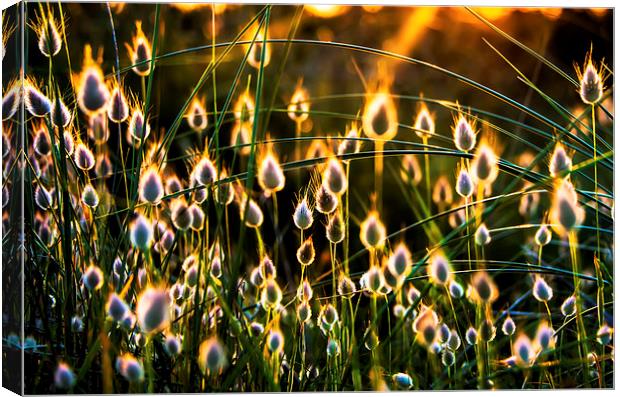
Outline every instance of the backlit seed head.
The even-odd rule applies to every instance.
[[[164,341],[164,349],[167,354],[172,357],[176,356],[180,354],[182,350],[182,344],[181,339],[178,335],[167,335]]]
[[[533,295],[538,301],[542,302],[546,302],[553,298],[553,292],[552,288],[548,285],[542,277],[536,275],[532,291]]]
[[[186,114],[187,121],[190,127],[195,131],[199,133],[205,130],[208,124],[207,114],[204,103],[204,99],[199,99],[195,97],[192,102]]]
[[[249,125],[251,126],[254,121],[255,105],[252,94],[247,90],[242,93],[234,104],[233,111],[237,124],[246,126]]]
[[[413,386],[413,379],[408,374],[404,373],[397,373],[393,375],[392,376],[392,380],[395,385],[399,388],[404,390],[408,390],[412,388]]]
[[[89,182],[84,188],[81,197],[82,202],[87,206],[91,208],[96,208],[99,203],[99,196],[97,192],[93,186]]]
[[[97,177],[102,178],[106,178],[112,175],[113,171],[113,167],[108,154],[106,153],[101,153],[96,156],[95,171]]]
[[[365,219],[360,226],[360,240],[366,249],[380,249],[384,246],[386,238],[386,229],[379,217],[379,214],[375,211],[370,211]]]
[[[382,294],[384,288],[386,284],[383,271],[377,266],[372,266],[364,275],[360,281],[362,288],[372,293],[377,294]]]
[[[510,336],[514,334],[516,330],[516,326],[514,322],[510,316],[507,316],[502,325],[502,331],[505,335]]]
[[[308,204],[308,199],[304,195],[304,197],[297,205],[294,212],[293,217],[294,222],[296,227],[301,230],[306,230],[312,225],[313,221],[313,217],[312,210]]]
[[[222,169],[220,174],[218,183],[214,186],[214,198],[217,203],[222,205],[227,206],[233,202],[234,198],[234,191],[231,182],[221,182],[222,180],[226,180],[228,177],[226,170]]]
[[[328,162],[324,172],[323,171],[322,183],[325,188],[329,191],[337,196],[342,195],[346,190],[348,185],[346,175],[343,167],[340,161],[333,157],[328,160]]]
[[[540,246],[544,246],[548,244],[551,240],[552,236],[552,234],[547,225],[541,225],[537,230],[535,234],[535,240],[536,244]]]
[[[445,285],[452,280],[452,268],[450,263],[447,257],[440,251],[436,251],[429,259],[427,269],[427,273],[431,282],[440,285]]]
[[[555,147],[554,151],[551,157],[549,164],[549,172],[552,177],[558,177],[562,176],[566,178],[570,176],[569,172],[572,167],[572,160],[567,153],[562,144],[558,142]],[[565,173],[565,175],[561,175]]]
[[[164,194],[164,189],[162,180],[156,165],[153,165],[146,169],[142,174],[139,183],[139,196],[141,201],[154,205],[158,204],[161,200]]]
[[[3,93],[2,102],[2,120],[8,120],[12,118],[16,113],[19,107],[21,100],[21,84],[18,85],[15,81],[9,84],[9,85],[7,90]]]
[[[25,79],[23,88],[25,108],[33,117],[43,117],[52,111],[52,103],[36,86],[36,84],[29,79]]]
[[[481,322],[478,332],[479,335],[482,340],[488,343],[494,340],[496,335],[496,328],[491,320],[488,318]]]
[[[263,307],[266,311],[276,309],[280,305],[282,298],[282,292],[276,280],[272,278],[268,278],[265,283],[262,290],[261,297],[261,303]]]
[[[315,256],[315,251],[313,243],[312,236],[304,241],[298,249],[296,255],[298,261],[302,266],[306,266],[310,265],[314,262]]]
[[[480,246],[486,245],[490,243],[491,239],[490,233],[488,229],[484,223],[482,223],[477,229],[475,233],[475,243]]]
[[[38,16],[36,25],[33,26],[38,38],[38,47],[41,53],[46,57],[52,57],[59,53],[62,46],[62,40],[58,30],[57,23],[53,15],[50,12],[48,15]]]
[[[169,314],[170,300],[167,290],[151,287],[147,287],[140,295],[137,300],[136,308],[137,322],[144,333],[149,334],[156,333],[168,327],[170,319]]]
[[[562,236],[565,236],[575,228],[581,224],[585,218],[585,210],[578,204],[577,195],[575,189],[571,182],[567,180],[557,182],[553,197],[550,215],[554,230]]]
[[[105,110],[108,103],[110,94],[107,86],[104,81],[104,76],[99,64],[93,60],[91,47],[87,44],[84,49],[84,54],[83,67],[81,72],[77,78],[77,99],[80,109],[86,114],[90,116],[97,114]]]
[[[132,38],[132,44],[125,43],[133,68],[132,68],[135,73],[140,76],[148,76],[151,67],[150,62],[152,56],[152,52],[150,44],[143,32],[141,27],[142,21],[136,21],[136,33]]]
[[[447,340],[446,345],[450,350],[454,351],[458,350],[461,344],[461,339],[458,334],[459,333],[455,330],[450,331],[450,335]]]
[[[401,242],[394,250],[394,251],[388,260],[388,269],[393,275],[398,277],[403,276],[408,276],[411,271],[412,263],[411,253],[407,247]]]
[[[125,318],[129,308],[124,300],[115,293],[111,293],[108,298],[106,306],[106,311],[108,315],[115,321],[120,322]]]
[[[192,219],[191,228],[194,230],[198,231],[203,229],[204,225],[205,214],[201,207],[194,203],[194,204],[190,205],[189,210],[189,211],[192,215],[191,214]]]
[[[171,195],[180,191],[183,189],[183,185],[179,179],[176,175],[167,176],[164,185],[165,194],[167,195]]]
[[[598,330],[596,335],[598,343],[604,346],[610,344],[612,340],[613,334],[614,329],[607,324],[603,324]]]
[[[217,180],[217,171],[212,161],[207,157],[203,156],[193,169],[192,175],[198,183],[205,186],[212,184],[213,182]]]
[[[253,68],[260,69],[261,67],[265,67],[270,63],[271,57],[271,44],[267,42],[268,38],[266,38],[262,28],[259,27],[255,35],[250,36],[250,40],[254,39],[253,43],[249,44],[249,53],[247,61]]]
[[[472,276],[470,288],[468,289],[469,297],[474,303],[485,304],[493,303],[499,296],[498,288],[492,278],[485,271],[479,271]]]
[[[366,102],[362,117],[363,129],[364,133],[370,138],[374,139],[389,140],[393,139],[396,135],[398,131],[398,118],[397,109],[389,92],[386,87],[380,87],[377,92],[367,94]]]
[[[247,211],[246,212],[245,205],[246,200],[247,199],[243,198],[240,204],[240,215],[242,219],[244,219],[246,226],[252,228],[258,228],[262,225],[264,217],[262,211],[258,205],[253,199],[249,199]]]
[[[428,307],[424,307],[413,322],[413,329],[416,334],[416,340],[423,345],[430,347],[434,344],[438,337],[439,319],[435,311]]]
[[[117,359],[117,368],[120,373],[128,382],[133,383],[138,383],[144,381],[144,369],[142,363],[129,353],[125,353],[125,354]]]
[[[124,122],[129,116],[129,107],[127,99],[123,91],[119,85],[115,85],[111,94],[110,99],[108,105],[107,113],[108,117],[112,122],[119,123]]]
[[[144,142],[150,134],[151,130],[149,123],[145,119],[142,109],[136,107],[132,109],[132,112],[128,127],[128,131],[130,136],[133,140],[133,144],[138,145]]]
[[[543,352],[555,349],[556,338],[554,334],[555,331],[549,325],[546,321],[542,321],[539,325],[535,337],[535,342],[536,350]]]
[[[262,160],[259,165],[258,176],[258,181],[260,186],[268,195],[279,191],[283,189],[285,184],[285,177],[282,169],[278,161],[273,154],[269,152]]]
[[[467,152],[471,151],[475,147],[476,141],[476,134],[472,125],[463,114],[458,117],[453,128],[453,137],[456,148],[462,151]]]
[[[302,301],[309,301],[312,299],[313,295],[313,291],[311,285],[307,279],[304,279],[300,284],[298,288],[297,295],[298,299]]]
[[[83,142],[79,142],[75,148],[74,153],[74,160],[78,168],[79,168],[85,171],[91,170],[95,164],[95,160],[94,156],[92,152]]]
[[[331,327],[330,328],[336,324],[339,320],[338,312],[337,311],[335,307],[331,304],[328,304],[322,308],[321,313],[319,316],[323,322],[324,322]]]
[[[477,343],[478,337],[478,333],[476,329],[472,327],[469,327],[467,331],[465,336],[466,342],[470,345],[474,345]]]
[[[104,280],[104,276],[102,270],[98,267],[94,265],[90,265],[84,272],[82,276],[82,281],[85,288],[90,291],[96,291],[100,289],[103,285]]]
[[[194,264],[187,269],[185,275],[185,285],[191,288],[191,287],[195,287],[198,283],[199,276],[198,265]]]
[[[260,323],[256,322],[252,322],[250,325],[250,330],[253,336],[259,336],[263,334],[264,330],[264,326]]]
[[[51,143],[49,134],[45,126],[41,125],[37,130],[34,137],[33,142],[33,148],[36,154],[40,156],[47,156],[51,151]]]
[[[340,243],[344,240],[345,234],[345,225],[341,215],[340,211],[336,211],[331,215],[329,217],[329,221],[326,227],[326,236],[329,241],[334,244]]]
[[[399,304],[395,304],[393,307],[392,311],[394,315],[397,319],[403,319],[406,314],[406,310],[407,310],[403,305]]]
[[[75,146],[75,142],[73,136],[73,134],[69,131],[65,130],[63,136],[63,141],[65,148],[66,153],[70,156],[75,153],[74,152]]]
[[[148,277],[145,267],[144,269],[143,267],[138,270],[138,278],[137,276],[139,286],[142,288],[146,287],[146,286],[148,282]]]
[[[35,201],[40,208],[44,210],[52,209],[53,204],[53,198],[51,194],[44,186],[38,185],[35,191]]]
[[[193,222],[193,214],[189,207],[184,199],[180,198],[173,201],[170,206],[171,208],[171,217],[173,225],[179,230],[184,231],[188,230],[192,226]]]
[[[413,305],[414,303],[420,299],[421,295],[420,291],[412,284],[410,284],[407,290],[406,294],[406,298],[409,305]]]
[[[279,354],[283,350],[284,346],[284,336],[279,329],[271,329],[267,336],[267,347],[269,351],[273,354]]]
[[[320,184],[316,190],[315,197],[315,204],[317,211],[323,214],[329,214],[333,212],[336,208],[338,204],[338,200],[336,195],[327,190],[323,184]]]
[[[337,289],[338,295],[344,298],[351,298],[357,291],[355,283],[347,276],[345,274],[341,273],[339,277],[338,282]]]
[[[520,334],[517,338],[513,344],[513,351],[515,355],[515,364],[521,367],[530,367],[535,360],[536,356],[531,340],[524,334]]]
[[[328,358],[329,357],[334,357],[340,355],[341,351],[339,342],[335,339],[331,338],[328,341],[326,350]]]
[[[494,151],[489,145],[484,142],[482,142],[476,152],[472,166],[472,176],[476,183],[483,183],[488,185],[494,182],[498,175],[499,170],[498,165],[498,158]]]
[[[475,186],[473,181],[469,173],[466,169],[461,169],[457,178],[455,189],[460,196],[464,198],[469,198],[473,194]]]
[[[350,154],[358,153],[362,142],[358,139],[360,135],[358,128],[356,124],[352,124],[349,128],[345,139],[342,140],[338,147],[338,151],[337,152],[339,156]],[[348,163],[350,160],[342,159],[343,163]]]
[[[222,274],[222,265],[221,260],[218,258],[220,257],[216,257],[212,260],[211,265],[210,272],[213,277],[218,279],[221,278]]]
[[[67,363],[60,362],[57,367],[54,373],[54,384],[56,388],[66,390],[72,388],[76,382],[76,378],[74,373]]]
[[[561,306],[561,313],[565,316],[571,316],[575,314],[576,312],[576,299],[575,295],[572,295],[567,298],[564,301]]]
[[[306,89],[302,87],[302,81],[300,80],[297,86],[295,91],[292,96],[289,104],[287,109],[289,118],[297,123],[301,123],[309,118],[309,114],[310,106],[308,93]]]
[[[433,201],[438,207],[442,208],[448,206],[452,203],[453,199],[453,195],[451,186],[446,176],[442,175],[437,180],[433,189],[432,196]]]
[[[61,98],[56,98],[53,103],[51,110],[51,120],[53,124],[58,127],[66,127],[71,121],[72,116],[71,113],[67,107],[63,102]]]
[[[252,271],[249,278],[251,284],[256,287],[259,288],[264,284],[265,279],[261,270],[260,266],[256,266]]]
[[[71,328],[73,332],[81,332],[83,329],[83,321],[81,317],[79,316],[73,316],[71,319]]]
[[[447,367],[451,366],[455,363],[456,357],[455,359],[455,354],[452,350],[446,349],[444,349],[442,353],[442,358],[441,360],[443,365]]]
[[[418,136],[423,139],[428,139],[435,134],[435,124],[433,118],[428,109],[424,103],[422,103],[419,111],[415,119],[414,126],[415,131]]]
[[[449,284],[449,290],[450,294],[453,298],[458,299],[462,298],[464,294],[464,289],[462,285],[458,282],[455,280],[451,280]]]
[[[438,331],[438,340],[441,344],[445,344],[449,338],[450,336],[450,332],[451,332],[448,326],[444,323],[442,323]]]
[[[310,305],[307,301],[303,300],[297,307],[296,312],[299,322],[304,323],[310,321],[312,314],[312,310]]]
[[[416,156],[412,154],[407,154],[403,156],[400,173],[401,177],[404,182],[411,183],[415,186],[419,184],[422,179],[422,170],[420,166],[419,162]]]
[[[379,345],[380,341],[379,337],[376,332],[374,327],[370,326],[366,329],[366,330],[364,334],[364,346],[365,346],[367,350],[371,351],[373,350]]]
[[[598,71],[592,60],[592,49],[586,55],[586,59],[581,70],[576,63],[575,67],[580,84],[579,94],[583,102],[588,105],[593,105],[598,103],[602,97],[604,89],[604,81],[606,76],[604,74],[604,64],[599,65]]]

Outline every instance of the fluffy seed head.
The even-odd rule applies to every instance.
[[[429,277],[430,281],[438,285],[445,285],[452,280],[452,268],[450,263],[447,257],[440,251],[436,251],[429,259],[427,269],[427,273]]]
[[[268,278],[263,287],[261,295],[261,304],[265,310],[272,310],[278,307],[282,299],[282,292],[276,280],[272,278]]]
[[[129,107],[128,102],[122,90],[117,84],[113,89],[109,100],[107,112],[108,116],[111,121],[116,123],[120,123],[126,120],[129,116]]]
[[[191,226],[192,229],[198,231],[203,229],[204,225],[205,214],[201,207],[194,203],[188,209],[191,214],[192,221]]]
[[[35,191],[35,201],[40,208],[44,210],[47,210],[53,207],[53,198],[50,192],[42,185],[38,185]]]
[[[189,207],[184,199],[180,198],[175,200],[171,203],[171,216],[173,224],[177,229],[183,231],[188,230],[192,226],[193,222],[193,214]]]
[[[117,368],[122,376],[130,383],[136,383],[144,381],[144,369],[142,363],[129,353],[125,353],[125,354],[117,359]]]
[[[335,157],[331,157],[328,162],[324,172],[323,171],[322,183],[325,188],[329,191],[335,195],[339,196],[343,194],[346,190],[348,185],[346,175],[343,167],[340,161],[338,161]]]
[[[85,171],[91,170],[95,164],[95,160],[94,156],[92,152],[83,142],[79,142],[77,146],[75,147],[74,152],[74,160],[77,166],[81,169]]]
[[[32,116],[37,117],[43,117],[52,111],[52,104],[50,100],[36,87],[35,83],[27,79],[24,82],[23,90],[24,94],[24,101],[26,109]],[[4,102],[3,107],[4,109]]]
[[[96,208],[99,203],[99,196],[97,192],[93,186],[89,182],[84,188],[81,197],[82,202],[87,206],[91,208]]]
[[[153,227],[151,221],[149,220],[141,214],[138,215],[130,227],[130,240],[133,246],[138,249],[144,251],[148,250],[151,246],[153,241]]]
[[[271,44],[265,41],[267,39],[260,27],[256,35],[252,34],[251,39],[255,39],[253,43],[248,46],[250,46],[248,58],[248,62],[253,68],[260,69],[262,64],[264,68],[270,63],[271,57]]]
[[[432,196],[433,201],[438,207],[442,208],[450,205],[453,201],[453,195],[451,186],[446,176],[442,175],[437,180],[433,189]]]
[[[227,206],[233,202],[234,198],[234,191],[231,182],[222,182],[222,180],[225,180],[229,177],[225,169],[222,169],[220,174],[218,183],[214,186],[214,198],[217,203],[222,205]]]
[[[540,246],[544,246],[548,244],[551,240],[552,236],[552,234],[547,225],[541,225],[537,230],[535,234],[535,240],[536,244]]]
[[[453,128],[453,137],[456,148],[462,151],[467,152],[471,151],[475,147],[476,141],[476,134],[471,124],[464,115],[460,115],[455,124]]]
[[[97,291],[103,286],[104,278],[102,270],[98,267],[94,265],[90,265],[84,272],[82,276],[82,280],[84,287],[90,291]]]
[[[149,334],[155,333],[167,328],[169,321],[169,308],[170,302],[168,292],[165,290],[152,287],[147,287],[140,295],[137,300],[136,310],[137,320],[139,325],[144,333]]]
[[[575,188],[569,180],[564,180],[556,183],[556,187],[554,192],[550,214],[550,218],[553,223],[553,227],[560,236],[565,236],[575,228],[581,224],[585,218],[585,210],[579,205]]]
[[[452,366],[455,362],[456,359],[455,354],[452,350],[446,349],[442,351],[442,356],[441,360],[443,365],[447,367]]]
[[[411,154],[407,154],[403,156],[400,173],[401,177],[404,182],[411,183],[415,186],[419,184],[422,179],[422,170],[416,156]]]
[[[458,350],[461,344],[461,339],[458,334],[459,333],[455,330],[450,331],[450,335],[447,340],[446,345],[450,350],[454,351]]]
[[[598,343],[605,346],[606,345],[610,344],[613,336],[613,328],[611,327],[607,324],[603,324],[598,330],[596,334]]]
[[[497,156],[492,148],[484,142],[482,142],[475,154],[474,160],[472,164],[472,175],[474,180],[478,183],[490,184],[494,182],[498,175],[499,170],[498,167],[498,160]]]
[[[438,340],[441,344],[445,344],[450,336],[450,332],[451,332],[447,324],[443,323],[442,323],[439,328],[438,333]]]
[[[141,201],[154,205],[158,204],[161,200],[164,194],[164,188],[162,180],[157,167],[153,165],[146,169],[142,174],[139,183],[139,196]]]
[[[531,366],[535,359],[535,353],[532,344],[531,340],[524,334],[520,334],[515,341],[513,345],[513,351],[515,355],[515,362],[518,366],[523,367],[527,367]]]
[[[400,389],[407,390],[411,389],[413,386],[413,379],[408,374],[402,373],[397,373],[393,375],[392,376],[392,380],[396,386],[400,388]]]
[[[326,350],[328,358],[329,357],[333,357],[338,356],[341,352],[340,345],[338,341],[336,339],[330,338],[328,341]]]
[[[549,172],[552,177],[556,178],[562,176],[561,174],[565,173],[567,174],[562,177],[566,178],[571,174],[567,173],[571,170],[572,166],[572,159],[568,155],[562,144],[558,142],[555,147],[554,151],[551,157],[549,164]]]
[[[58,127],[66,127],[71,121],[72,116],[71,113],[67,107],[63,102],[61,98],[56,98],[53,103],[51,110],[51,119],[53,124]]]
[[[516,330],[516,326],[514,322],[510,316],[507,316],[502,325],[502,331],[505,335],[510,336],[514,334]]]
[[[320,184],[316,190],[315,197],[315,203],[317,211],[323,214],[329,214],[333,212],[336,208],[338,204],[338,200],[336,196],[325,188],[324,184]]]
[[[413,322],[413,329],[416,334],[416,340],[424,346],[431,347],[438,337],[439,319],[435,311],[428,307],[424,307]]]
[[[12,118],[16,113],[19,107],[20,103],[21,95],[21,85],[14,82],[9,85],[9,87],[3,95],[2,102],[2,120],[8,120]]]
[[[346,139],[342,140],[338,147],[338,155],[341,156],[345,155],[350,154],[358,153],[361,145],[361,141],[356,138],[359,138],[359,133],[357,125],[355,124],[350,126],[346,135]],[[343,159],[344,164],[349,162],[349,160]]]
[[[468,171],[465,168],[461,169],[457,178],[455,189],[460,196],[464,198],[470,198],[474,191],[474,183]]]
[[[106,311],[109,316],[115,321],[120,322],[125,318],[129,308],[124,300],[115,293],[111,293],[108,298],[106,306]]]
[[[307,301],[303,300],[297,307],[296,312],[298,320],[302,323],[304,323],[310,321],[312,314],[312,310],[310,305]]]
[[[54,17],[51,13],[43,16],[39,16],[36,26],[34,26],[38,39],[38,47],[40,51],[44,56],[49,58],[55,56],[60,51],[62,44],[62,40]]]
[[[297,228],[301,230],[305,230],[309,228],[313,223],[313,219],[312,210],[308,204],[307,198],[305,196],[297,205],[294,212],[293,217],[294,222]]]
[[[478,338],[478,334],[477,330],[473,327],[469,327],[466,332],[465,338],[467,343],[470,345],[475,345],[477,342]]]
[[[379,217],[379,214],[375,211],[371,211],[360,225],[360,239],[363,245],[368,249],[380,249],[384,247],[386,236],[386,229]]]
[[[298,299],[303,301],[307,301],[311,300],[313,295],[313,291],[311,285],[307,279],[304,279],[300,284],[298,288],[297,295]]]
[[[435,124],[433,118],[428,109],[424,103],[422,103],[419,111],[415,119],[414,126],[415,131],[418,136],[423,139],[428,139],[434,135],[435,131]]]
[[[555,348],[556,338],[554,334],[554,330],[549,325],[546,321],[542,321],[539,325],[535,337],[535,341],[534,343],[537,348],[536,350],[539,350],[543,352],[551,350]]]
[[[542,302],[546,302],[553,298],[553,290],[546,282],[542,277],[536,275],[532,291],[534,296],[538,301]]]
[[[564,301],[561,306],[561,313],[565,316],[571,316],[575,314],[576,312],[576,295],[572,295],[567,298]]]
[[[141,144],[149,135],[151,131],[149,123],[145,119],[142,109],[135,107],[132,111],[131,117],[129,122],[128,131],[130,136],[133,140],[135,145]]]
[[[75,384],[76,380],[75,374],[68,364],[60,362],[57,367],[54,373],[54,384],[56,388],[66,390],[71,388]]]
[[[583,68],[581,70],[576,64],[575,67],[580,83],[579,93],[583,102],[588,105],[593,105],[598,103],[601,99],[603,94],[605,77],[603,73],[603,65],[600,66],[598,71],[592,60],[592,52],[591,50],[587,53]]]
[[[33,142],[33,147],[35,152],[40,156],[47,156],[51,151],[51,143],[49,134],[45,126],[41,125],[37,130],[34,137]]]
[[[486,318],[480,325],[478,331],[480,338],[484,341],[488,343],[494,340],[496,335],[496,328],[494,325],[492,319]]]
[[[411,254],[408,248],[401,242],[395,249],[393,253],[388,260],[388,266],[389,270],[395,277],[406,276],[411,272],[412,262]]]
[[[475,243],[480,246],[486,245],[490,243],[491,239],[490,233],[488,229],[484,223],[482,223],[477,229],[475,233]]]
[[[282,169],[278,161],[272,153],[268,153],[262,160],[260,163],[258,173],[258,181],[260,186],[268,195],[279,191],[283,189],[285,184],[285,177]]]
[[[283,350],[284,346],[284,336],[279,329],[271,329],[267,337],[267,347],[269,351],[273,354],[279,354]]]
[[[485,271],[479,271],[474,274],[471,279],[471,284],[468,290],[469,296],[472,301],[481,304],[486,304],[494,302],[499,296],[498,288],[492,278]]]
[[[449,284],[449,291],[452,297],[456,299],[460,299],[464,295],[464,291],[463,287],[460,283],[455,280],[451,280]]]
[[[296,255],[298,261],[302,266],[306,266],[310,265],[314,262],[315,256],[315,251],[313,243],[312,236],[311,236],[303,242],[298,249]]]
[[[176,356],[180,354],[182,350],[182,346],[181,337],[174,335],[167,335],[164,341],[164,349],[168,355],[172,357]]]
[[[356,286],[354,282],[347,276],[345,274],[341,273],[339,277],[338,282],[337,289],[338,295],[344,298],[351,298],[356,292]]]
[[[308,101],[308,94],[307,90],[301,87],[301,80],[298,84],[296,89],[292,96],[289,104],[287,109],[289,118],[297,123],[300,123],[306,120],[309,116],[310,105]]]
[[[143,32],[141,26],[141,21],[136,21],[136,33],[132,39],[132,44],[125,43],[132,64],[134,65],[132,69],[138,76],[148,76],[151,67],[150,60],[152,57],[152,52],[150,44]]]
[[[341,242],[344,240],[346,228],[343,220],[340,211],[336,211],[331,215],[329,217],[329,221],[326,227],[326,236],[328,240],[332,243],[336,244]]]
[[[77,99],[80,109],[86,114],[90,116],[97,114],[105,110],[108,103],[110,94],[107,86],[104,81],[104,77],[99,64],[94,61],[92,57],[92,50],[89,44],[84,47],[84,55],[83,68],[78,77],[77,90]]]
[[[205,130],[208,124],[207,113],[204,104],[204,100],[201,100],[195,97],[192,102],[188,110],[186,115],[187,121],[190,127],[195,131],[199,133]]]
[[[396,107],[388,90],[384,86],[377,93],[368,93],[362,119],[364,133],[370,138],[385,140],[390,140],[394,138],[398,131],[398,116]]]

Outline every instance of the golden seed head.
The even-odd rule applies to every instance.
[[[476,134],[472,125],[467,119],[464,115],[460,115],[455,124],[453,128],[453,137],[456,148],[462,151],[467,152],[471,151],[475,147],[476,141]]]
[[[298,249],[296,254],[298,262],[303,266],[311,265],[314,261],[315,257],[315,251],[313,243],[312,236],[304,241]]]
[[[309,115],[308,113],[310,109],[310,104],[308,100],[309,98],[307,90],[303,88],[300,81],[298,84],[296,89],[291,98],[290,102],[288,106],[288,117],[297,123],[300,123],[308,119]]]
[[[336,157],[331,157],[328,162],[323,173],[322,179],[322,183],[325,188],[332,193],[337,196],[341,195],[346,191],[348,183],[346,175],[343,167],[340,161]]]
[[[551,176],[555,178],[562,176],[562,177],[566,178],[570,176],[569,173],[572,167],[572,160],[568,155],[562,144],[558,142],[556,145],[553,153],[549,163],[549,171]]]
[[[553,292],[552,288],[548,285],[544,279],[538,275],[536,275],[532,291],[533,295],[538,301],[542,302],[546,302],[553,298]]]
[[[313,217],[312,210],[309,205],[306,197],[304,196],[302,200],[298,204],[295,209],[293,216],[294,222],[297,228],[301,230],[305,230],[309,228],[313,223]]]
[[[471,283],[468,292],[469,298],[474,302],[480,304],[489,304],[494,302],[499,296],[499,292],[497,286],[491,277],[485,271],[479,271],[474,274],[471,279]]]
[[[187,121],[190,127],[195,131],[199,133],[203,131],[207,128],[208,122],[207,113],[205,108],[204,101],[199,99],[195,97],[192,102],[186,114]]]
[[[488,185],[494,182],[498,175],[499,170],[498,165],[498,160],[497,156],[492,148],[484,142],[482,142],[475,154],[474,160],[472,164],[472,175],[476,183],[484,183]]]
[[[435,204],[441,207],[449,206],[453,200],[453,195],[451,186],[446,176],[442,175],[437,180],[433,189],[432,195],[432,199]]]
[[[132,68],[135,73],[140,76],[148,76],[150,72],[150,61],[152,57],[152,52],[150,44],[142,29],[142,21],[136,21],[136,32],[132,39],[132,44],[125,43],[133,68]]]
[[[368,94],[362,118],[364,132],[368,137],[373,139],[390,140],[395,137],[398,131],[398,119],[397,110],[392,98],[388,90],[382,87],[378,92]]]
[[[406,154],[403,158],[400,173],[401,177],[404,182],[411,183],[416,187],[421,181],[423,176],[421,167],[418,160],[416,156],[412,154]]]
[[[417,115],[415,120],[414,127],[416,133],[420,138],[424,139],[428,139],[435,134],[435,124],[433,118],[425,104],[423,103]]]
[[[592,49],[586,54],[586,58],[582,68],[580,68],[575,63],[575,67],[580,84],[579,94],[583,102],[588,105],[595,105],[600,101],[603,95],[604,87],[604,81],[606,77],[604,73],[604,66],[602,61],[597,70],[597,68],[592,60]]]
[[[285,184],[285,178],[284,173],[276,157],[270,152],[260,162],[258,173],[258,182],[262,189],[269,195],[277,192],[283,189]]]
[[[377,212],[373,210],[367,216],[360,226],[360,239],[363,245],[368,249],[380,249],[384,246],[386,238],[386,229],[381,221]]]
[[[550,217],[554,230],[561,236],[565,236],[582,223],[585,218],[585,211],[579,204],[577,198],[577,194],[574,187],[568,179],[556,182],[556,187],[553,196]]]
[[[205,375],[212,374],[220,374],[227,365],[227,361],[225,349],[220,341],[216,336],[212,336],[201,343],[198,356],[198,363],[201,370]]]
[[[436,284],[441,285],[445,285],[451,281],[453,277],[451,264],[446,256],[440,251],[435,251],[431,256],[428,261],[427,271],[430,281]]]

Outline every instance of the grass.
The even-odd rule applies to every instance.
[[[432,390],[613,387],[613,291],[613,114],[605,101],[614,94],[604,77],[612,69],[599,66],[600,94],[582,113],[572,110],[580,95],[570,102],[553,87],[584,89],[583,70],[576,77],[503,30],[476,9],[460,10],[482,27],[479,38],[505,78],[512,78],[539,101],[520,101],[500,88],[469,77],[455,65],[436,63],[365,44],[303,37],[312,11],[303,6],[238,7],[233,32],[217,28],[227,16],[208,4],[200,11],[209,16],[202,45],[178,49],[169,26],[180,16],[165,5],[138,5],[148,46],[132,51],[141,58],[130,62],[117,44],[130,38],[127,10],[106,3],[80,6],[100,12],[112,51],[91,65],[75,56],[85,44],[66,21],[77,8],[59,3],[31,3],[25,17],[43,23],[25,38],[33,67],[24,73],[41,81],[39,88],[51,102],[61,98],[73,118],[63,126],[48,112],[38,118],[31,102],[3,120],[4,137],[12,144],[2,185],[9,198],[3,241],[4,253],[17,253],[20,221],[26,241],[24,319],[27,339],[4,334],[4,352],[24,348],[27,393],[133,393],[251,391]],[[323,89],[310,74],[302,84],[309,94],[303,120],[289,115],[289,96],[295,89],[297,56],[316,47],[352,61],[366,92],[333,85]],[[424,70],[472,95],[466,100],[401,92],[388,64]],[[125,121],[108,120],[109,100],[97,103],[115,82],[134,103]],[[182,98],[169,95],[160,88],[174,78],[190,56],[204,57],[197,79],[185,78]],[[460,115],[475,132],[475,145],[468,151],[456,149],[453,128]],[[187,122],[192,102],[203,95],[210,99],[202,114],[208,127],[196,130]],[[559,143],[572,156],[571,166],[551,177],[548,162]],[[300,230],[291,219],[301,198],[308,199],[312,226]],[[436,131],[413,126],[416,105],[430,108]],[[553,72],[551,83],[530,77],[522,56]],[[125,133],[137,108],[145,114],[140,140]],[[95,166],[84,170],[71,148],[84,141]],[[456,174],[463,169],[475,187],[461,197],[455,192]],[[383,109],[368,111],[374,93],[370,81],[387,90]],[[94,143],[87,131],[99,117],[110,138]],[[551,286],[553,299],[532,290],[536,276]],[[40,120],[50,143],[47,149],[30,131]],[[51,191],[52,205],[32,200],[37,186]],[[544,246],[533,239],[536,231],[548,226],[553,236]],[[235,106],[244,92],[249,93],[252,107],[240,115]],[[64,48],[52,57],[42,57],[35,40],[45,42],[49,54],[56,44]],[[89,185],[98,193],[98,204],[89,206],[82,194]],[[402,172],[412,155],[418,165],[414,179]],[[561,313],[562,301],[575,295],[574,312]],[[21,185],[27,187],[23,210],[14,200]],[[516,331],[507,335],[501,328],[507,318],[515,320]],[[380,64],[376,76],[356,56]],[[344,221],[340,235],[330,228],[336,215]],[[233,129],[248,133],[242,142],[230,141]],[[475,239],[483,223],[488,229],[488,242]],[[91,264],[101,271],[91,279],[83,275]],[[547,323],[553,335],[546,340],[539,331]],[[3,13],[3,32],[18,36],[8,25]],[[298,292],[305,279],[312,291]],[[276,160],[266,167],[267,154]],[[113,309],[113,297],[123,303]],[[475,341],[465,337],[475,329]],[[333,134],[326,126],[340,126]]]

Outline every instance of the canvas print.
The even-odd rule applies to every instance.
[[[613,8],[516,8],[359,5],[27,1],[2,10],[2,385],[17,394],[56,394],[470,390],[614,388],[614,165]]]

